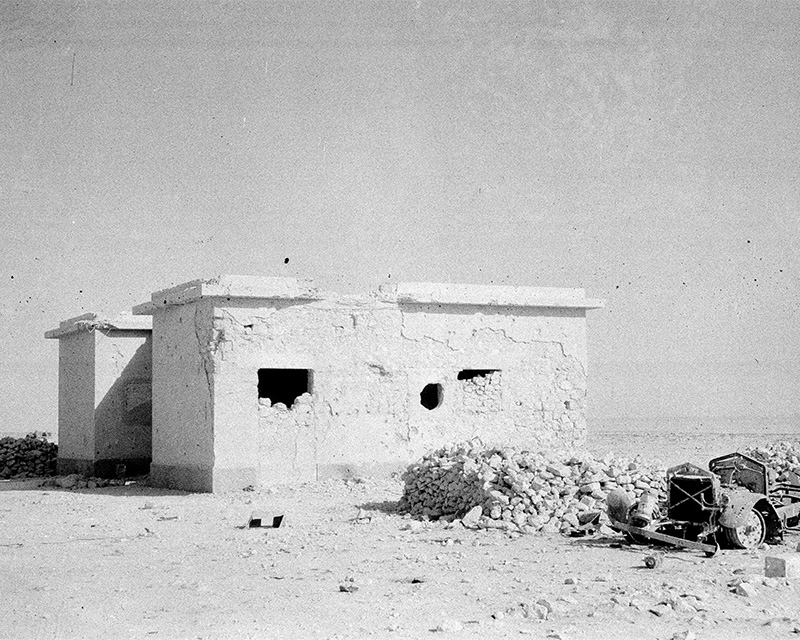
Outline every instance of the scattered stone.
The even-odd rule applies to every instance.
[[[464,626],[459,622],[455,620],[450,619],[446,619],[439,624],[434,630],[436,632],[457,633],[463,630]]]
[[[540,598],[536,603],[538,605],[544,607],[547,611],[548,616],[553,613],[553,606],[550,601],[544,598]]]
[[[749,582],[742,582],[734,587],[734,593],[744,597],[752,597],[756,595],[757,591],[756,586]]]
[[[616,604],[623,607],[627,607],[631,606],[631,599],[625,596],[616,594],[611,597],[611,601]]]
[[[574,577],[569,577],[565,578],[564,583],[566,585],[577,585],[578,583],[578,579]]]
[[[781,587],[781,581],[777,578],[767,577],[763,577],[761,583],[765,586],[770,588],[777,589]]]
[[[524,618],[527,618],[539,620],[547,620],[550,611],[544,605],[537,603],[532,604],[522,604],[521,606]]]
[[[483,509],[481,505],[476,505],[465,514],[461,521],[464,526],[468,528],[473,528],[477,527],[479,521],[483,514]]]
[[[347,582],[349,583],[344,583],[339,585],[339,591],[347,593],[354,593],[358,591],[358,586],[357,586],[351,582]]]
[[[577,514],[567,513],[562,518],[564,522],[573,528],[577,529],[581,526]]]
[[[56,486],[67,489],[73,488],[77,486],[79,481],[81,477],[77,474],[73,474],[61,477],[56,479]]]
[[[690,630],[678,632],[671,637],[671,640],[697,640],[697,635]]]
[[[683,614],[689,614],[693,615],[697,613],[697,609],[693,606],[687,598],[683,598],[679,597],[671,601],[672,608],[676,613]]]
[[[668,605],[664,603],[660,603],[650,608],[649,612],[659,617],[665,616],[671,612],[672,608]]]
[[[492,614],[492,618],[496,620],[503,620],[505,617],[505,612],[501,610],[497,611]]]

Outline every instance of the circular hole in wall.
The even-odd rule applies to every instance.
[[[443,388],[441,384],[435,383],[425,385],[420,394],[420,404],[428,410],[432,410],[440,406],[443,400]]]

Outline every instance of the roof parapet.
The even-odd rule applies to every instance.
[[[581,309],[595,309],[604,307],[604,300],[586,298],[585,290],[581,288],[562,288],[458,284],[444,283],[404,282],[406,283],[386,284],[380,286],[378,295],[380,300],[402,304],[427,304],[504,307],[574,308]]]

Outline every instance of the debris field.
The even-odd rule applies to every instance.
[[[404,491],[400,507],[415,516],[428,518],[461,517],[468,512],[475,525],[481,528],[500,528],[527,533],[556,533],[580,527],[582,513],[605,512],[605,497],[612,489],[621,488],[638,497],[648,490],[662,495],[665,489],[665,467],[659,463],[650,463],[638,458],[633,459],[608,457],[597,459],[587,452],[575,453],[530,452],[511,449],[486,448],[479,440],[444,447],[424,457],[423,461],[411,465],[403,475]]]
[[[635,491],[658,488],[660,464],[614,458],[501,451],[474,444],[449,446],[411,466],[402,480],[352,479],[215,495],[153,489],[138,480],[92,488],[77,481],[12,480],[0,483],[0,567],[5,616],[0,638],[96,638],[119,637],[175,638],[286,637],[331,639],[456,637],[477,638],[627,638],[639,640],[726,640],[737,637],[784,638],[800,634],[800,576],[796,576],[799,535],[788,534],[783,544],[746,551],[723,550],[711,559],[697,552],[627,544],[622,536],[602,528],[577,538],[567,535],[570,513],[579,517],[587,496],[602,506],[602,494],[615,485]],[[247,526],[254,516],[285,516],[279,528]],[[793,455],[799,446],[764,448],[773,455]],[[483,513],[476,519],[461,520],[478,506]],[[649,570],[644,560],[656,554],[660,560]],[[517,524],[514,514],[527,512],[524,524]],[[546,519],[539,529],[529,519]]]

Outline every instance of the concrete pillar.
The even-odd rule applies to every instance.
[[[59,340],[59,407],[58,430],[59,447],[58,470],[60,474],[75,473],[105,477],[116,476],[118,465],[125,465],[125,475],[148,473],[151,457],[151,395],[152,375],[151,318],[125,316],[109,319],[90,313],[63,321],[57,329],[46,332],[45,337]]]

